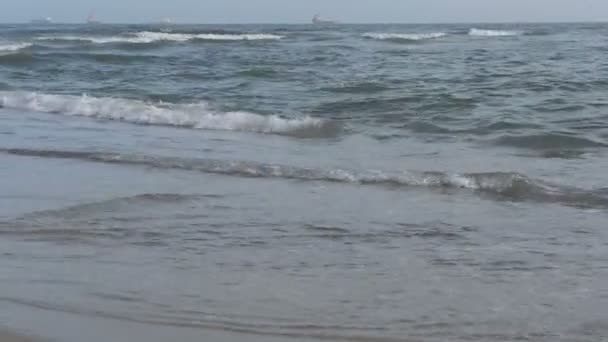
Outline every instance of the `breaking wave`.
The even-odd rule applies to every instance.
[[[456,173],[404,171],[396,172],[370,171],[357,171],[342,169],[309,168],[276,164],[268,164],[249,161],[206,159],[191,159],[172,157],[97,152],[0,148],[0,152],[14,155],[47,158],[77,159],[87,161],[113,164],[152,167],[162,169],[174,169],[242,177],[294,179],[304,181],[316,181],[399,187],[423,187],[441,189],[449,188],[470,190],[504,200],[517,201],[533,201],[549,203],[558,203],[579,207],[608,207],[608,198],[605,192],[562,186],[531,178],[519,173],[509,172]]]
[[[116,36],[103,37],[99,36],[59,36],[39,37],[38,40],[63,41],[81,41],[99,44],[118,43],[149,43],[166,41],[179,42],[184,42],[194,40],[227,41],[244,41],[267,40],[278,40],[283,38],[283,36],[272,34],[253,33],[245,34],[213,33],[203,33],[197,34],[175,33],[143,31],[139,32]]]
[[[435,39],[443,37],[448,34],[442,32],[424,33],[369,33],[364,33],[362,36],[365,38],[381,40],[410,41],[419,41],[424,40]]]
[[[91,117],[101,119],[122,121],[135,124],[154,125],[163,125],[197,129],[240,131],[285,135],[308,138],[323,137],[332,137],[338,135],[342,129],[336,122],[307,116],[296,118],[285,118],[275,115],[262,115],[243,111],[225,112],[213,111],[206,102],[186,104],[152,103],[129,99],[65,95],[56,95],[27,92],[0,91],[0,107],[76,116]]]
[[[473,28],[469,31],[469,35],[472,36],[494,37],[509,36],[517,36],[522,34],[524,32],[518,31],[496,30],[489,30]]]
[[[13,52],[14,52],[31,47],[33,45],[30,43],[0,43],[0,53]]]

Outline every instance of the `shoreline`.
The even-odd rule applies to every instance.
[[[31,336],[27,336],[20,334],[14,332],[3,328],[0,328],[0,341],[3,342],[39,342],[42,340],[33,338]]]

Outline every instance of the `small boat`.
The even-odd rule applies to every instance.
[[[320,14],[317,14],[313,17],[312,22],[315,25],[327,25],[336,24],[336,22],[334,21],[323,19],[321,18]]]
[[[47,17],[43,18],[39,18],[31,20],[30,23],[35,24],[52,24],[53,20],[51,19],[53,18]]]

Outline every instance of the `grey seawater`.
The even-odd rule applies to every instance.
[[[459,25],[223,26],[56,25],[52,26],[0,25],[0,326],[66,342],[121,340],[138,341],[195,340],[256,341],[598,341],[608,339],[608,179],[606,175],[608,63],[606,59],[606,24],[485,25]]]

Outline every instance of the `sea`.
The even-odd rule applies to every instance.
[[[153,341],[430,341],[553,341],[599,342],[608,340],[608,23],[567,24],[333,25],[0,25],[0,327],[62,342]]]

